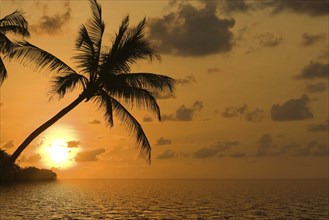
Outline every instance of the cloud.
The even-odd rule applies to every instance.
[[[245,112],[248,107],[246,104],[241,105],[243,106],[238,107],[232,106],[234,107],[226,107],[224,113],[223,111],[222,116],[226,118],[237,117],[241,115]]]
[[[161,154],[156,157],[156,158],[161,160],[168,159],[176,158],[177,156],[177,155],[174,151],[170,150],[167,150],[165,151]]]
[[[263,156],[267,155],[272,148],[274,148],[273,144],[273,140],[271,134],[265,134],[260,137],[260,138],[256,143],[258,146],[256,156]]]
[[[69,1],[65,1],[64,6],[63,12],[62,14],[58,13],[50,16],[46,4],[44,7],[44,15],[38,20],[37,24],[30,25],[30,27],[31,31],[36,33],[37,34],[47,34],[51,35],[58,34],[62,33],[64,25],[65,27],[71,18],[71,8],[69,4]]]
[[[326,0],[316,0],[312,1],[306,0],[301,0],[297,1],[293,0],[273,0],[271,1],[265,2],[265,6],[272,7],[272,10],[274,14],[286,11],[295,13],[300,14],[304,14],[310,16],[321,16],[329,14],[328,7],[328,1]]]
[[[238,106],[226,107],[223,113],[222,114],[223,117],[228,118],[239,117],[239,116],[243,117],[246,121],[253,122],[261,122],[264,118],[264,111],[260,109],[256,108],[255,110],[249,111],[248,110],[248,106],[245,104],[240,105],[242,106]]]
[[[215,67],[209,67],[207,70],[208,73],[211,74],[215,74],[221,72],[221,70],[219,68]]]
[[[75,148],[79,147],[80,143],[79,141],[68,141],[67,144],[67,148]]]
[[[16,145],[14,145],[14,141],[12,140],[10,140],[6,142],[3,146],[3,148],[8,149],[12,148]]]
[[[176,81],[176,84],[181,84],[183,85],[192,83],[196,83],[196,80],[194,76],[190,75],[182,79],[178,79],[174,80]]]
[[[19,160],[20,162],[31,163],[36,163],[40,161],[41,159],[41,158],[40,154],[34,154],[36,155],[32,155],[28,157],[27,158],[24,154]]]
[[[230,149],[231,149],[232,146],[236,146],[240,144],[239,143],[238,141],[225,141],[223,142],[219,141],[217,142],[211,146],[207,147],[204,147],[194,152],[192,156],[195,158],[200,159],[212,157],[222,153]]]
[[[75,158],[76,161],[79,162],[85,162],[96,161],[98,160],[97,156],[105,152],[105,149],[103,148],[99,148],[94,150],[82,152],[78,153],[76,157]]]
[[[329,156],[328,146],[327,146],[323,144],[318,143],[316,140],[312,140],[306,147],[300,149],[298,153],[298,156]]]
[[[189,108],[184,105],[183,105],[176,110],[175,114],[166,115],[166,114],[162,116],[162,120],[165,121],[192,121],[194,113],[196,112],[200,112],[201,111],[203,107],[203,103],[200,101],[196,101],[193,105],[193,106]]]
[[[273,33],[267,32],[262,34],[261,34],[256,37],[259,41],[259,44],[264,47],[276,47],[282,43],[283,39],[283,38],[279,36],[275,36]]]
[[[220,6],[221,10],[229,14],[231,13],[240,12],[247,12],[253,9],[252,4],[248,4],[245,0],[222,0],[221,2],[220,0],[219,8]]]
[[[96,119],[95,119],[92,121],[87,122],[90,124],[100,124],[102,122]]]
[[[319,42],[326,40],[326,34],[324,33],[314,34],[304,33],[302,36],[302,43],[300,43],[304,46],[310,46]]]
[[[167,139],[163,137],[161,137],[156,141],[156,145],[169,145],[173,142],[169,139]]]
[[[309,124],[308,127],[308,131],[311,132],[317,132],[328,131],[329,129],[329,119],[327,120],[323,123],[313,124]]]
[[[306,90],[310,93],[317,93],[321,92],[326,91],[326,90],[328,86],[327,85],[329,84],[322,82],[317,82],[319,83],[315,83],[306,85]]]
[[[189,3],[183,3],[179,5],[178,10],[165,15],[160,18],[155,18],[150,21],[149,28],[149,37],[157,43],[160,50],[165,53],[183,56],[201,56],[220,53],[226,53],[232,50],[234,44],[233,39],[233,34],[230,29],[234,26],[235,22],[234,19],[222,19],[217,16],[217,7],[215,2],[209,1],[203,1],[203,8],[198,8]]]
[[[143,118],[143,122],[152,122],[153,121],[152,117],[146,116]]]
[[[313,118],[313,114],[310,110],[308,106],[308,104],[310,101],[309,97],[305,95],[304,94],[301,98],[293,99],[287,101],[281,105],[279,104],[274,104],[271,109],[271,116],[273,121],[283,121],[300,120],[304,120],[308,119]]]
[[[241,158],[246,157],[246,153],[240,152],[236,152],[238,153],[234,153],[230,155],[231,157],[236,158]]]
[[[315,61],[316,62],[311,61],[309,64],[302,69],[300,74],[296,76],[296,79],[310,79],[319,78],[328,79],[329,75],[329,63],[323,63]]]
[[[303,15],[314,16],[323,16],[328,14],[328,0],[312,0],[314,1],[306,0],[298,0],[300,1],[292,0],[274,0],[258,1],[236,0],[224,0],[222,1],[218,1],[219,6],[224,13],[245,12],[250,12],[255,10],[270,9],[272,12],[272,14],[276,14],[285,12],[289,12]]]

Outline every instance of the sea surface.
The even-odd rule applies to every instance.
[[[23,219],[29,220],[40,219],[44,220],[49,219],[146,219],[282,219],[329,219],[329,185],[328,180],[60,180],[53,182],[16,184],[8,186],[0,186],[0,220]]]

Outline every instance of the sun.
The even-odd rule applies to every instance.
[[[76,165],[75,158],[79,151],[79,149],[77,146],[73,146],[69,143],[76,140],[76,136],[66,127],[62,126],[53,129],[49,132],[48,132],[44,138],[43,143],[40,148],[39,152],[41,155],[42,161],[45,167],[49,168],[66,169],[72,167]]]

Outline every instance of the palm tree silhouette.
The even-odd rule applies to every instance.
[[[90,0],[92,12],[92,18],[86,26],[82,24],[75,44],[75,48],[77,52],[73,57],[76,62],[80,72],[78,73],[62,61],[53,55],[25,41],[21,42],[8,56],[11,59],[15,59],[24,64],[31,65],[37,70],[50,70],[58,73],[53,77],[51,94],[58,95],[61,99],[68,92],[78,87],[83,90],[79,96],[70,104],[31,133],[14,152],[10,159],[12,165],[25,148],[39,135],[83,101],[92,101],[97,103],[104,111],[104,117],[110,127],[113,127],[113,112],[120,118],[122,123],[127,126],[129,133],[134,133],[140,151],[145,154],[149,163],[151,159],[151,147],[146,135],[139,123],[120,101],[132,106],[143,107],[155,113],[160,121],[160,110],[154,95],[160,93],[172,93],[174,89],[174,79],[167,76],[150,73],[130,73],[130,65],[139,60],[147,59],[145,60],[161,59],[150,43],[146,40],[144,32],[145,24],[145,18],[135,27],[129,29],[129,18],[128,16],[123,20],[114,40],[111,47],[102,47],[102,38],[105,26],[102,17],[102,12],[101,7],[96,0]]]
[[[14,47],[15,43],[10,40],[6,35],[6,34],[10,33],[18,35],[22,37],[29,37],[30,35],[28,29],[28,23],[24,17],[22,11],[16,10],[16,11],[8,15],[1,19],[0,20],[0,54],[6,54],[10,52]],[[0,55],[0,84],[1,86],[3,82],[6,79],[7,75],[7,71]]]

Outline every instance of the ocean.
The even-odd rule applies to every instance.
[[[29,183],[0,186],[0,220],[23,219],[29,220],[40,219],[44,220],[51,219],[182,219],[307,219],[329,219],[329,180],[173,180],[114,180],[59,180],[52,182]]]

